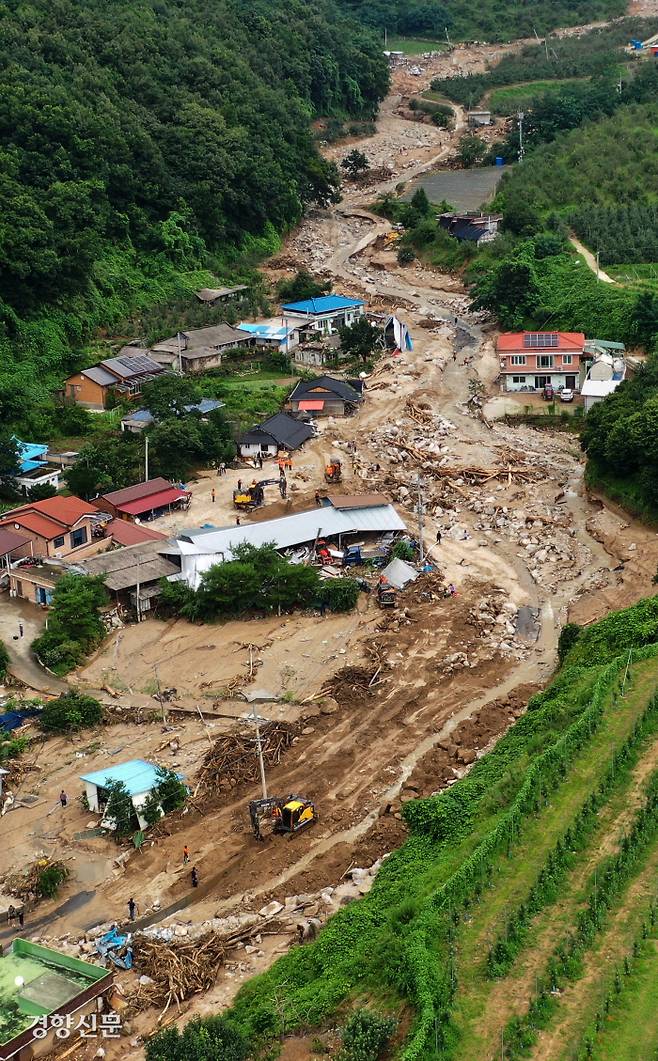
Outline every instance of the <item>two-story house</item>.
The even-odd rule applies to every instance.
[[[567,388],[576,391],[579,385],[580,362],[585,348],[585,337],[583,333],[545,332],[523,332],[519,333],[504,333],[499,336],[497,346],[501,371],[507,391],[541,391],[547,385],[552,385],[555,390]]]
[[[90,556],[108,547],[110,542],[102,537],[95,536],[93,532],[99,521],[105,518],[94,504],[72,496],[56,496],[41,501],[31,502],[2,514],[0,526],[28,538],[31,543],[30,552],[35,557],[54,558]]]

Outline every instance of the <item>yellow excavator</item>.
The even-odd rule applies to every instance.
[[[324,472],[325,481],[329,484],[336,483],[340,483],[342,479],[342,467],[340,459],[335,456],[331,456],[325,467]]]
[[[247,487],[243,487],[239,490],[233,490],[233,501],[234,507],[240,511],[247,511],[258,507],[264,503],[264,487],[271,485],[279,484],[279,479],[267,479],[256,482],[255,480]]]
[[[271,824],[273,834],[288,834],[289,838],[297,834],[307,827],[316,823],[318,819],[314,804],[304,797],[297,795],[290,795],[285,799],[270,797],[252,800],[249,805],[250,818],[256,839],[263,840],[261,825],[267,822]]]

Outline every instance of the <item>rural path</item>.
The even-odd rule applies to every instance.
[[[576,236],[570,235],[569,240],[573,246],[585,261],[589,268],[601,282],[616,285],[618,282],[611,277],[599,267],[596,257]]]

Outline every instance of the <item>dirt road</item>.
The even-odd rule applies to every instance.
[[[95,881],[95,897],[82,907],[53,915],[48,933],[79,933],[97,920],[124,916],[128,897],[139,894],[142,913],[174,921],[201,922],[215,914],[260,907],[268,899],[315,892],[339,882],[350,866],[370,864],[404,838],[400,810],[403,800],[439,790],[503,732],[554,666],[559,628],[570,615],[583,621],[648,593],[658,558],[656,534],[585,498],[581,455],[572,436],[485,422],[474,399],[494,392],[498,367],[490,323],[468,311],[468,297],[456,281],[417,264],[401,268],[383,238],[391,226],[366,209],[376,195],[441,158],[451,145],[437,129],[413,126],[394,115],[395,100],[388,99],[378,133],[361,144],[367,155],[389,151],[395,171],[367,190],[351,187],[339,207],[309,216],[270,265],[274,273],[304,265],[334,278],[337,290],[364,295],[371,305],[398,312],[411,328],[415,349],[398,357],[385,356],[368,381],[365,406],[355,418],[322,421],[322,436],[305,447],[291,475],[289,511],[310,506],[329,445],[343,449],[346,492],[380,489],[392,498],[411,529],[415,529],[419,475],[425,545],[438,570],[402,596],[396,614],[383,614],[368,597],[353,616],[324,619],[311,615],[200,627],[151,623],[116,634],[77,677],[90,687],[109,679],[128,700],[132,690],[148,696],[156,664],[164,683],[177,686],[192,703],[221,704],[232,677],[245,672],[247,644],[257,645],[258,681],[280,698],[272,710],[298,721],[297,740],[269,776],[271,792],[300,792],[317,802],[320,824],[291,843],[270,839],[260,846],[250,834],[246,803],[259,793],[256,783],[228,785],[169,825],[161,836],[104,881]],[[212,998],[225,1005],[241,980],[276,955],[270,950],[263,959],[245,957],[240,975],[222,974]],[[192,779],[206,738],[202,724],[186,723],[183,764]],[[131,754],[150,754],[165,739],[155,727],[146,738],[135,731]],[[193,894],[180,858],[183,843],[189,844],[202,884]],[[95,865],[111,855],[106,840],[91,839],[84,844]],[[78,811],[65,835],[72,848],[87,819]],[[214,515],[206,478],[199,485],[199,508]],[[218,523],[228,515],[231,479],[217,503]],[[258,518],[281,513],[279,502],[264,507]],[[189,1012],[202,1010],[209,1000],[195,999]],[[120,1056],[140,1057],[140,1047],[129,1053],[123,1042]],[[446,599],[441,590],[451,582],[456,594]],[[432,132],[418,143],[417,127]],[[346,444],[357,444],[351,459]]]

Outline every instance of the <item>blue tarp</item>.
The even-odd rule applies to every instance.
[[[39,714],[39,709],[30,708],[19,711],[10,711],[0,715],[0,729],[7,731],[12,731],[20,727],[26,719],[32,718]]]

